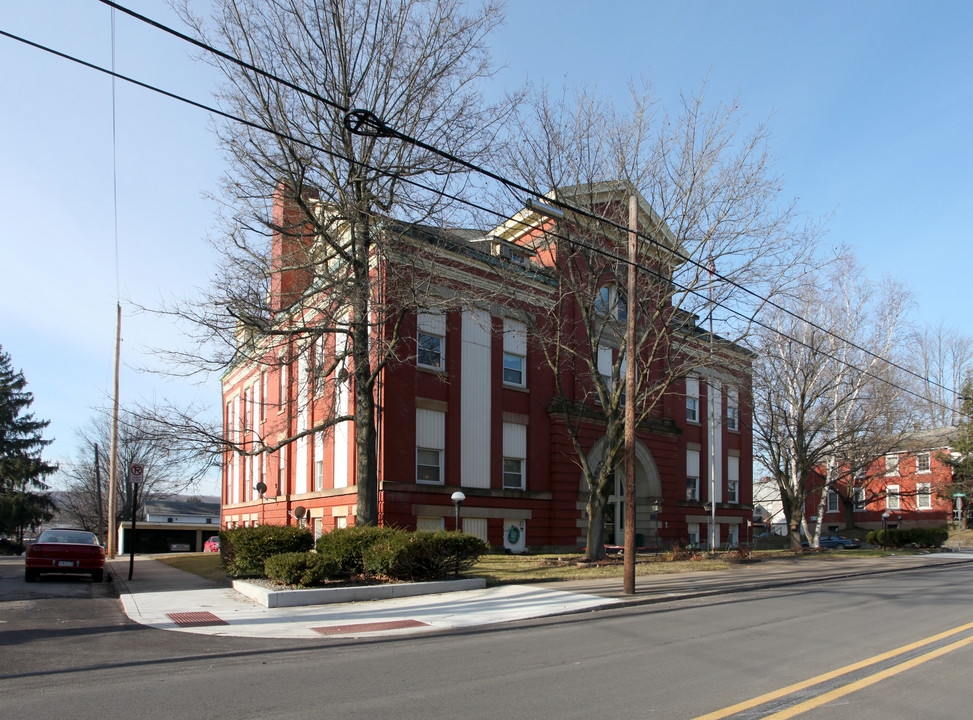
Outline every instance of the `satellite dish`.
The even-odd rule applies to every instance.
[[[306,508],[302,506],[295,507],[293,512],[295,517],[299,519],[303,518],[307,512]]]
[[[258,482],[255,487],[257,491],[261,496],[266,493],[267,487],[264,482]]]

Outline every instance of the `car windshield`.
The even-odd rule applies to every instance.
[[[97,539],[93,533],[84,531],[68,530],[48,530],[41,533],[37,541],[40,543],[64,543],[87,544],[98,545]]]

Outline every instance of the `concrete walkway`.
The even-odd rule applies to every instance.
[[[233,589],[177,569],[146,556],[136,556],[132,581],[128,580],[129,559],[120,557],[106,563],[124,610],[133,621],[160,629],[220,636],[307,639],[392,636],[496,624],[518,620],[631,605],[740,592],[907,570],[921,567],[973,562],[973,552],[864,558],[823,556],[819,559],[775,560],[731,566],[730,570],[644,576],[636,577],[636,595],[624,596],[621,578],[502,586],[476,590],[342,604],[276,608],[266,608]]]

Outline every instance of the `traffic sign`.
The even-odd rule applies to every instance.
[[[129,467],[129,472],[128,479],[130,483],[140,483],[143,481],[144,473],[144,469],[143,465],[136,463],[132,463]]]
[[[958,493],[953,493],[952,497],[959,497],[959,498],[968,496],[965,494],[967,493],[957,492]]]

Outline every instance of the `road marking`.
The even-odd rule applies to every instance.
[[[973,629],[973,623],[968,623],[963,625],[860,661],[728,707],[698,717],[693,720],[718,720],[794,693],[818,684],[867,667],[917,649],[968,630]],[[946,653],[973,641],[973,638],[967,638],[885,671],[895,670],[900,673],[910,663],[917,664]],[[767,718],[781,719],[792,716],[778,713]],[[854,683],[844,687],[853,687]],[[807,706],[803,711],[811,708]]]
[[[785,720],[874,684],[972,643],[973,637],[968,637],[937,649],[841,687],[771,715],[765,716],[764,720]]]

